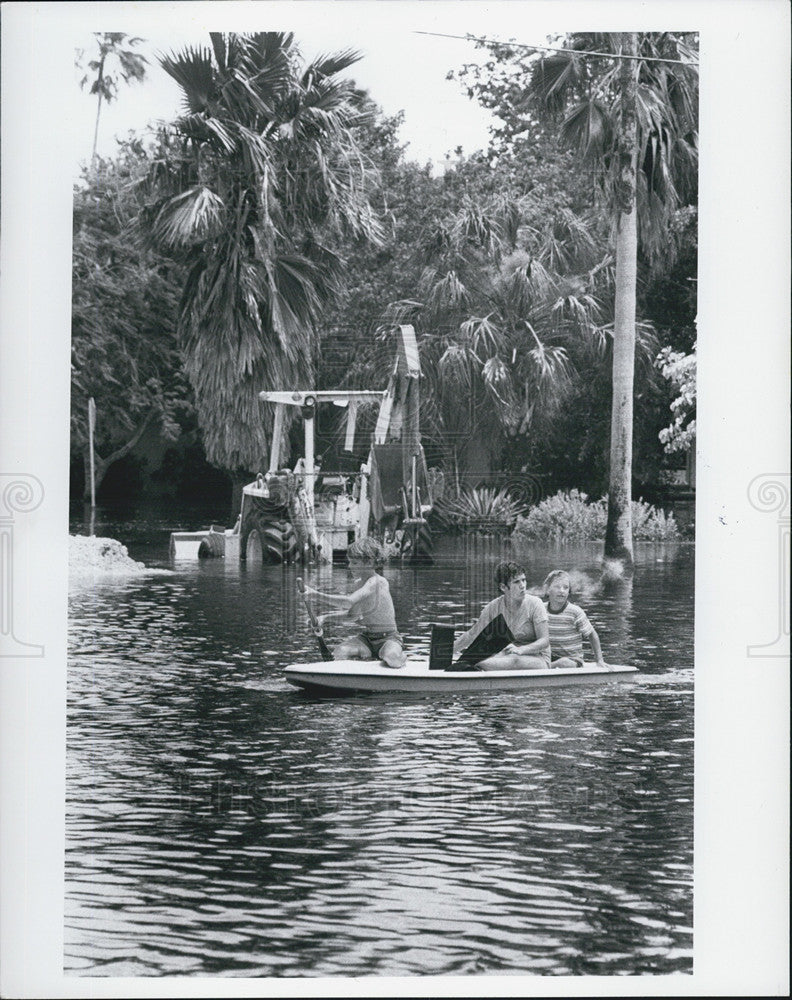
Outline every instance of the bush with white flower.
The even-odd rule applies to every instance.
[[[673,420],[671,424],[659,432],[659,437],[667,453],[689,450],[693,444],[696,433],[696,347],[694,343],[693,352],[688,355],[668,347],[663,348],[655,360],[655,364],[665,379],[669,381],[677,394],[671,405]]]

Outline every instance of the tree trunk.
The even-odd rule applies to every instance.
[[[97,94],[98,92],[97,107],[91,164],[92,171],[96,168],[96,163],[98,140],[98,135],[102,98],[103,69],[104,65],[104,55],[100,61],[97,85]]]
[[[98,495],[101,484],[110,466],[131,452],[137,444],[145,431],[156,415],[156,411],[150,410],[142,419],[128,441],[122,446],[104,459],[95,450],[94,454],[95,464],[95,493]],[[84,470],[84,488],[83,499],[90,503],[91,496],[90,479],[90,455],[87,442],[83,448]]]
[[[616,238],[615,311],[613,352],[613,373],[608,510],[605,543],[605,555],[631,565],[633,560],[631,493],[633,421],[633,389],[635,344],[637,257],[637,219],[635,199],[637,142],[636,99],[638,62],[624,59],[620,67],[621,115],[619,142],[619,173],[616,195],[617,227]],[[623,36],[623,55],[637,55],[637,34],[631,33]]]
[[[605,555],[631,563],[633,558],[631,491],[633,423],[633,390],[635,343],[635,314],[637,255],[636,214],[634,208],[632,213],[620,216],[616,240],[616,293],[612,380],[612,401],[608,516],[605,541]]]

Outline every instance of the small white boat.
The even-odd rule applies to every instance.
[[[577,668],[533,670],[481,671],[430,670],[428,657],[409,659],[403,668],[392,669],[375,660],[342,660],[295,664],[285,667],[285,678],[290,684],[316,693],[345,691],[358,692],[418,693],[516,691],[548,687],[594,684],[630,680],[639,671],[634,666],[614,666],[605,669],[589,663]]]

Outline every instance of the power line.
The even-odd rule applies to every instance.
[[[690,61],[658,57],[624,55],[599,51],[581,50],[559,47],[526,44],[512,41],[504,42],[487,38],[483,36],[449,34],[417,30],[413,33],[431,36],[482,42],[487,44],[538,51],[564,52],[580,56],[596,56],[613,59],[619,59],[646,62],[657,62],[699,66],[697,60]]]

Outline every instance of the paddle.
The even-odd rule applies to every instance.
[[[311,623],[312,629],[317,640],[323,660],[328,661],[332,660],[333,656],[323,637],[323,628],[312,609],[309,605],[306,597],[303,579],[298,576],[296,580],[297,587],[303,599],[304,605]]]

